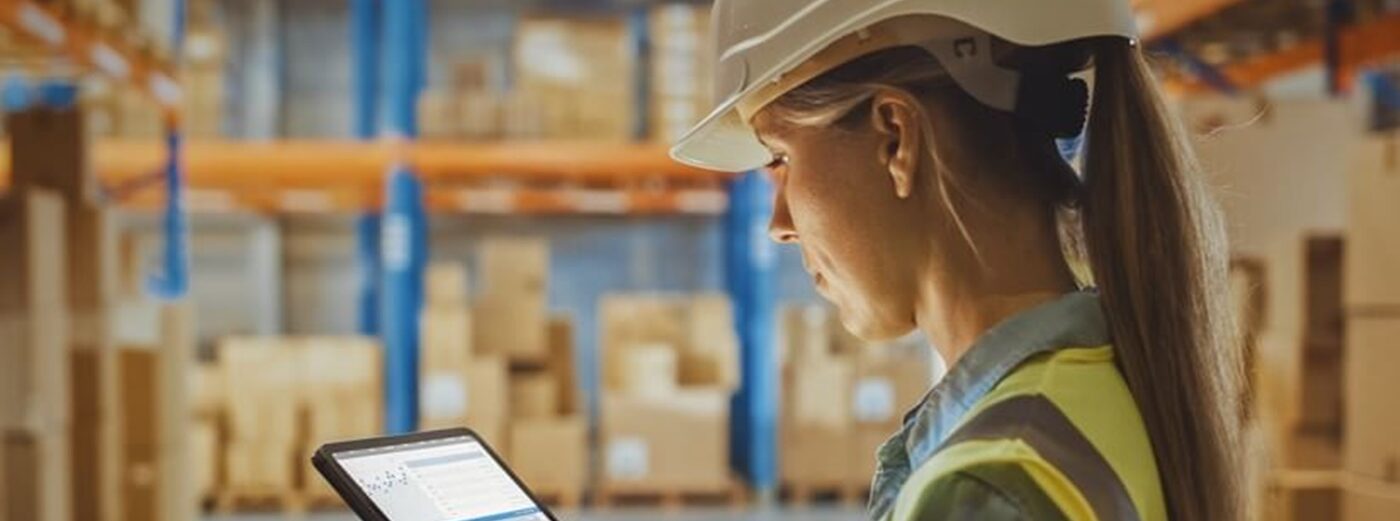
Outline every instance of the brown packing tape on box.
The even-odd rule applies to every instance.
[[[548,372],[530,374],[513,374],[510,379],[510,419],[515,420],[534,420],[552,418],[559,414],[557,383]]]
[[[0,464],[4,465],[0,473],[0,486],[4,510],[0,512],[0,521],[69,521],[72,515],[70,475],[69,432],[65,429],[56,429],[42,432],[12,431],[0,432]]]
[[[548,369],[557,383],[560,412],[565,415],[577,414],[580,410],[581,406],[574,354],[573,323],[566,317],[554,317],[550,319],[548,339],[549,349],[549,364]]]
[[[1400,412],[1395,403],[1395,397],[1400,394],[1400,379],[1395,378],[1400,372],[1400,316],[1383,318],[1352,317],[1348,323],[1345,377],[1347,408],[1343,415],[1345,419],[1345,448],[1344,465],[1347,470],[1364,477],[1400,482]]]
[[[164,361],[159,351],[143,348],[123,348],[118,351],[118,361],[122,403],[120,416],[124,427],[122,437],[124,444],[150,446],[164,443],[161,425],[165,419],[160,415],[165,408],[160,404],[172,394],[162,387],[161,375]]]
[[[84,202],[68,202],[65,219],[67,230],[67,290],[70,309],[74,314],[74,341],[78,343],[95,344],[105,341],[109,336],[104,319],[109,308],[115,305],[119,297],[119,281],[120,277],[116,210],[96,204]]]
[[[118,482],[121,453],[121,407],[116,350],[108,348],[101,349],[77,348],[70,352],[72,380],[72,465],[74,517],[76,521],[101,520],[114,515],[120,503]]]
[[[700,390],[688,389],[666,398],[626,396],[609,393],[603,394],[600,456],[602,477],[609,486],[640,486],[651,490],[726,491],[730,477],[728,461],[729,392],[724,390]]]
[[[511,426],[509,461],[513,470],[531,489],[538,493],[580,494],[587,480],[588,460],[587,427],[584,417],[578,416],[513,421]]]

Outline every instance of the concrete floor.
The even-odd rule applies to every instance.
[[[562,521],[624,521],[639,520],[710,521],[789,521],[803,520],[820,521],[860,521],[864,519],[862,510],[819,507],[806,509],[760,510],[738,512],[728,509],[703,509],[668,512],[640,509],[633,509],[610,511],[591,510],[583,512],[560,511],[555,513]],[[300,519],[306,521],[355,521],[354,516],[347,514],[318,514],[303,518],[291,518],[275,515],[237,515],[229,517],[207,517],[205,521],[276,521]]]

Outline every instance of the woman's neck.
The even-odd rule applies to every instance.
[[[1065,263],[1052,213],[1051,218],[1032,221],[1023,219],[1006,227],[1007,234],[982,234],[988,238],[977,243],[980,259],[929,267],[919,286],[915,320],[950,368],[990,329],[1013,315],[1053,300],[1077,288],[1073,277]]]

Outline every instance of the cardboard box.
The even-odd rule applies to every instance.
[[[524,420],[515,420],[511,426],[509,461],[513,470],[532,490],[540,493],[571,494],[578,498],[586,482],[588,473],[588,458],[587,427],[585,419],[580,416]]]
[[[35,432],[15,430],[0,432],[0,473],[0,508],[0,521],[69,521],[72,517],[69,451],[70,442],[67,430],[58,429],[45,432]]]
[[[429,308],[437,306],[452,307],[458,307],[465,306],[468,302],[468,279],[466,267],[458,263],[450,263],[441,262],[432,264],[428,267],[425,277],[425,302]]]
[[[851,360],[844,357],[827,357],[823,358],[807,358],[789,365],[786,371],[788,383],[785,399],[785,420],[798,429],[817,428],[831,430],[838,430],[850,427],[855,419],[853,415],[854,394],[856,389],[855,368]]]
[[[549,353],[548,357],[549,363],[547,369],[551,374],[558,387],[558,401],[561,414],[572,415],[580,412],[582,402],[579,392],[574,354],[574,330],[572,321],[566,317],[554,317],[550,320],[548,337]]]
[[[679,358],[675,347],[667,344],[654,343],[633,345],[624,349],[620,354],[623,359],[623,385],[615,391],[635,396],[646,396],[661,397],[673,395],[679,388]]]
[[[692,298],[689,307],[686,341],[680,345],[682,350],[679,371],[680,382],[686,386],[715,386],[733,390],[740,384],[739,343],[732,305],[728,297],[720,294],[701,294]]]
[[[1395,397],[1400,394],[1400,381],[1396,377],[1400,372],[1400,317],[1388,318],[1352,317],[1349,322],[1346,361],[1346,395],[1344,465],[1347,470],[1357,475],[1381,480],[1400,481],[1400,412],[1395,403]]]
[[[300,350],[300,395],[304,401],[305,440],[314,444],[373,436],[381,432],[383,423],[382,373],[383,369],[382,350],[377,342],[366,337],[348,336],[344,337],[305,337],[298,339]]]
[[[67,229],[67,285],[69,309],[72,314],[72,342],[80,348],[99,348],[110,340],[111,335],[108,322],[111,308],[115,306],[119,298],[119,281],[120,277],[115,210],[85,202],[71,202],[67,205],[65,221]]]
[[[722,390],[695,390],[691,389],[665,398],[620,395],[605,392],[602,399],[601,438],[602,478],[608,486],[643,488],[649,490],[724,491],[730,484],[729,453],[729,392]]]
[[[224,380],[224,375],[219,365],[200,363],[190,372],[189,385],[190,404],[194,415],[201,417],[214,417],[220,414],[227,399],[225,395]]]
[[[548,317],[547,308],[542,298],[513,295],[484,296],[476,302],[473,318],[474,331],[473,348],[480,354],[502,356],[512,361],[540,364],[546,363],[548,354],[547,338],[548,330]]]
[[[852,397],[852,413],[857,423],[883,426],[891,431],[901,423],[903,415],[916,405],[932,386],[932,370],[927,347],[918,345],[882,344],[867,347],[860,356],[855,357],[856,369],[856,379]]]
[[[70,352],[72,383],[72,429],[71,448],[73,511],[75,521],[99,521],[115,515],[120,506],[120,494],[118,482],[121,463],[121,435],[122,423],[119,413],[121,408],[116,353],[115,349],[76,349]]]
[[[897,428],[880,425],[858,425],[854,427],[848,451],[848,460],[851,464],[852,469],[849,482],[858,485],[870,485],[878,466],[878,450],[885,443],[897,432]]]
[[[225,462],[226,482],[229,488],[241,490],[280,492],[294,488],[297,469],[300,464],[297,460],[298,452],[294,446],[269,441],[255,442],[232,441],[225,445]]]
[[[39,189],[15,189],[0,199],[0,245],[5,243],[8,253],[0,256],[0,279],[7,282],[0,290],[0,365],[0,428],[42,430],[69,423],[70,383],[68,354],[70,323],[66,288],[64,203],[55,194]]]
[[[483,296],[507,296],[521,298],[527,297],[544,298],[548,283],[549,255],[548,243],[540,239],[495,238],[482,241],[478,250],[478,266]]]
[[[201,498],[210,498],[214,495],[222,484],[221,475],[222,464],[220,456],[220,436],[217,422],[210,420],[201,420],[194,422],[189,435],[190,441],[190,473],[195,493]]]
[[[472,338],[471,323],[471,309],[464,305],[435,304],[426,306],[421,313],[421,352],[420,365],[424,371],[430,372],[442,369],[463,368],[470,359]]]
[[[780,467],[781,481],[786,484],[799,484],[805,487],[832,488],[841,487],[851,482],[854,469],[851,460],[854,451],[842,450],[853,443],[853,431],[847,427],[836,428],[816,426],[797,426],[790,423],[783,423]]]
[[[482,434],[496,436],[492,439],[501,439],[506,436],[505,423],[509,416],[509,398],[508,365],[505,360],[497,358],[476,359],[469,368],[468,375],[467,426]]]
[[[1394,139],[1377,137],[1357,146],[1353,165],[1348,180],[1348,218],[1345,284],[1345,300],[1348,308],[1393,307],[1400,306],[1400,275],[1394,267],[1400,266],[1400,234],[1395,233],[1395,223],[1400,222],[1400,180],[1400,153]]]
[[[123,429],[122,437],[124,445],[158,446],[166,442],[162,432],[162,422],[168,420],[162,417],[162,402],[174,393],[161,385],[164,360],[159,351],[145,348],[124,348],[119,350],[118,357],[122,401],[121,414]]]
[[[127,446],[125,450],[121,478],[122,505],[123,519],[164,520],[161,509],[165,498],[163,494],[162,457],[166,452],[159,446]]]
[[[300,384],[302,353],[293,347],[287,346],[280,339],[230,338],[222,341],[218,352],[225,382],[239,382],[239,392],[226,394],[227,401],[226,408],[230,438],[234,440],[279,440],[286,444],[296,439],[298,411],[301,401],[300,393],[303,388]]]
[[[519,374],[511,376],[510,386],[511,402],[510,416],[512,420],[532,420],[553,418],[559,414],[558,393],[557,384],[547,372],[537,374]]]
[[[5,123],[11,141],[12,187],[35,187],[53,190],[71,202],[97,200],[99,185],[88,164],[89,146],[82,115],[79,110],[38,107],[8,114]]]
[[[818,305],[789,306],[782,311],[781,343],[786,354],[780,359],[790,362],[794,362],[809,358],[819,358],[832,354],[831,314],[828,308]]]
[[[1344,521],[1394,521],[1400,514],[1400,484],[1378,482],[1364,478],[1358,479],[1353,478],[1347,481],[1347,486],[1344,491],[1342,504],[1343,514],[1341,518]]]

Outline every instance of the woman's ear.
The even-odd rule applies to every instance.
[[[920,159],[923,157],[921,135],[923,113],[917,100],[905,92],[892,89],[881,89],[872,97],[872,127],[878,136],[877,160],[886,168],[894,183],[897,197],[905,199],[911,196],[916,182]]]

